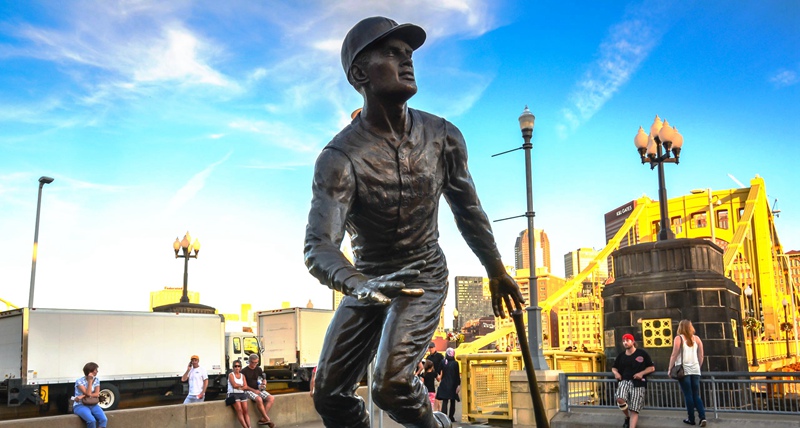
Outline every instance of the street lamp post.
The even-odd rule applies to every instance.
[[[459,313],[457,308],[453,310],[453,329],[457,334],[459,331],[460,327],[458,321],[458,319]]]
[[[531,141],[535,122],[535,118],[526,105],[519,119],[520,128],[523,139],[523,149],[525,153],[526,183],[527,209],[525,215],[528,224],[527,229],[529,276],[529,282],[530,306],[526,309],[528,317],[528,334],[533,366],[534,370],[548,370],[549,368],[543,354],[542,343],[542,327],[541,320],[542,308],[539,306],[535,256],[535,236],[534,221],[535,213],[533,209],[532,166],[531,153],[533,146]]]
[[[752,359],[751,366],[759,366],[756,353],[756,339],[755,328],[747,327],[751,332],[751,343]],[[752,295],[753,297],[753,290],[749,284],[745,289],[744,293],[748,299],[749,307],[749,312],[750,318],[754,318],[755,313],[754,310]]]
[[[658,115],[651,126],[649,136],[644,131],[641,125],[633,141],[641,157],[642,164],[650,162],[651,170],[658,166],[660,221],[660,230],[658,236],[658,241],[674,239],[674,234],[671,230],[668,215],[668,205],[663,163],[679,163],[679,157],[683,142],[683,137],[674,127],[670,127],[667,121],[662,122]],[[670,150],[674,156],[670,156]]]
[[[40,217],[40,213],[42,194],[42,190],[45,184],[53,183],[54,179],[50,177],[43,176],[39,178],[39,184],[36,215],[35,226],[35,232],[33,249],[32,260],[31,278],[30,280],[29,297],[28,308],[32,308],[34,300],[35,281],[35,277],[38,249],[38,238]]]
[[[173,244],[173,248],[175,253],[175,258],[184,257],[184,265],[183,288],[180,303],[189,303],[188,292],[188,262],[191,257],[196,259],[200,249],[200,242],[196,238],[192,244],[191,241],[191,237],[188,230],[183,239],[180,241],[177,237]]]
[[[789,303],[786,298],[782,298],[782,302],[784,313],[784,322],[787,328],[781,327],[784,332],[785,337],[786,349],[786,359],[790,358],[790,347],[788,333],[789,335],[789,330],[788,326],[790,326],[789,321],[787,309]]]

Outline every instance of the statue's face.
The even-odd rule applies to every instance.
[[[412,59],[413,49],[404,41],[397,39],[390,38],[380,42],[368,51],[368,59],[365,71],[369,79],[368,90],[380,97],[404,102],[412,97],[417,91]]]

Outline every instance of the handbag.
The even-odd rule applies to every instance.
[[[82,403],[85,405],[95,405],[99,404],[99,397],[86,396],[82,399]]]
[[[679,380],[684,379],[685,375],[683,363],[684,359],[684,349],[682,335],[681,337],[681,364],[675,363],[675,364],[670,372],[670,376],[672,379]]]

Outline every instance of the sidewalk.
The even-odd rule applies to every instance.
[[[490,428],[503,426],[507,428],[511,428],[511,421],[504,425],[489,425],[485,422],[481,423],[481,422],[464,423],[456,421],[452,426],[454,428]],[[278,428],[323,428],[322,421],[308,423],[291,425],[282,425]],[[391,420],[384,412],[383,422],[382,426],[379,424],[375,424],[373,428],[401,428],[403,426]],[[455,414],[457,421],[460,417],[461,413],[461,404],[460,401],[457,405]]]

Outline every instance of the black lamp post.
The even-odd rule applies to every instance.
[[[38,251],[38,239],[41,203],[42,195],[42,190],[45,184],[53,183],[54,179],[46,176],[39,177],[39,184],[36,215],[35,226],[35,232],[33,249],[31,277],[30,283],[28,309],[33,307],[35,283],[35,276]]]
[[[789,330],[788,326],[790,325],[787,310],[789,303],[786,298],[783,298],[782,302],[784,313],[784,322],[787,328],[782,328],[784,331],[786,347],[786,359],[790,358],[790,349],[789,340],[788,333],[789,335]]]
[[[752,359],[751,366],[759,366],[756,353],[756,339],[755,328],[748,328],[751,332],[751,343]],[[753,297],[753,290],[750,285],[745,288],[744,293],[748,298],[750,318],[754,319],[754,309],[752,295]]]
[[[671,230],[668,215],[668,205],[663,163],[679,163],[679,157],[683,142],[683,138],[676,128],[670,127],[667,121],[662,122],[658,115],[651,126],[649,137],[641,126],[633,141],[641,157],[642,164],[649,162],[652,169],[658,167],[660,219],[660,230],[658,236],[658,241],[674,239],[674,234]],[[670,156],[670,150],[675,157]]]
[[[179,303],[189,303],[188,292],[188,262],[191,257],[196,259],[200,249],[200,244],[199,240],[195,239],[194,243],[191,243],[191,237],[188,230],[183,239],[179,240],[177,237],[173,244],[174,253],[176,258],[183,257],[185,261],[184,268],[183,287],[182,296]]]

